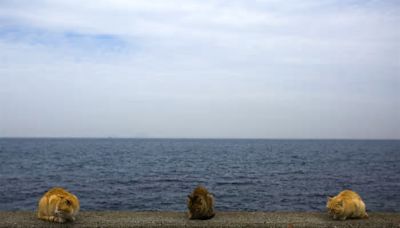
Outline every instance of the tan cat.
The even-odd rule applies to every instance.
[[[214,197],[208,192],[206,188],[202,186],[197,186],[192,193],[193,194],[188,195],[187,205],[189,210],[188,215],[189,219],[210,219],[215,216],[214,209]]]
[[[62,188],[57,187],[51,189],[40,199],[38,207],[38,218],[44,220],[54,222],[63,223],[69,221],[75,221],[75,217],[79,210],[80,206],[78,198],[74,195],[67,191]]]
[[[344,190],[334,197],[333,198],[329,197],[328,198],[327,206],[328,212],[334,219],[343,220],[350,218],[368,218],[368,214],[366,212],[366,207],[360,196],[356,192],[349,190]]]

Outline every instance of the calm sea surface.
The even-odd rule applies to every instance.
[[[160,139],[0,139],[0,210],[34,210],[39,199],[45,191],[54,186],[62,186],[73,192],[80,198],[82,210],[186,211],[186,197],[195,186],[202,184],[215,194],[217,210],[232,211],[324,211],[327,196],[336,194],[343,189],[353,189],[361,195],[370,211],[400,212],[400,141],[309,140],[234,140]]]

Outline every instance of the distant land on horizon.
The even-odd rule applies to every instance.
[[[252,138],[248,138],[242,137],[244,138],[232,137],[91,137],[83,136],[85,137],[75,136],[64,136],[66,137],[52,136],[0,136],[0,139],[145,139],[149,139],[172,140],[338,140],[371,141],[379,140],[386,141],[384,140],[392,141],[396,141],[400,140],[399,138],[271,138],[258,138],[256,137]]]

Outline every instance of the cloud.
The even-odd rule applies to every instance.
[[[30,9],[26,20],[35,27],[44,27],[50,31],[59,30],[80,34],[106,34],[130,42],[133,46],[139,44],[146,48],[145,52],[153,52],[152,46],[158,51],[168,52],[172,49],[179,53],[184,49],[194,53],[202,52],[206,46],[210,51],[215,50],[225,56],[253,55],[274,62],[300,62],[313,64],[348,63],[379,64],[380,60],[393,65],[397,64],[396,58],[398,47],[397,42],[399,33],[396,28],[399,18],[393,9],[387,6],[375,9],[370,6],[336,6],[330,1],[318,4],[314,1],[307,1],[302,4],[291,2],[279,7],[277,11],[269,10],[260,10],[255,5],[243,4],[219,4],[212,2],[187,2],[173,1],[168,4],[157,2],[148,3],[139,1],[134,3],[123,1],[112,4],[106,0],[96,4],[88,2],[84,4],[73,1],[55,5],[50,3],[49,9],[42,13],[43,9]],[[272,0],[272,5],[279,5]],[[288,13],[284,10],[291,9]],[[326,5],[332,7],[326,9]]]
[[[245,1],[120,1],[1,1],[0,6],[0,104],[4,108],[0,115],[0,125],[5,126],[0,135],[48,135],[105,136],[109,134],[127,136],[145,133],[150,136],[241,137],[400,137],[398,111],[400,54],[398,25],[400,21],[399,6],[393,1],[291,1],[272,0],[251,2]]]

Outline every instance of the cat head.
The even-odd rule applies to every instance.
[[[335,198],[337,197],[328,197],[327,206],[328,212],[329,214],[334,216],[335,215],[339,215],[343,213],[344,212],[343,201],[344,200],[339,200]]]
[[[207,206],[204,197],[203,197],[199,195],[188,195],[188,207],[190,211],[194,214],[198,214],[202,212],[206,207]]]
[[[79,204],[76,198],[70,197],[61,196],[59,200],[58,204],[56,208],[56,213],[66,218],[73,216],[78,212],[79,208]]]

